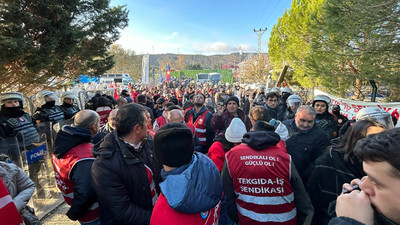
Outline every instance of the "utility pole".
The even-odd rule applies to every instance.
[[[262,29],[261,28],[258,30],[254,29],[254,32],[257,33],[258,33],[258,54],[262,53],[261,52],[261,38],[264,33],[267,29],[268,28]]]

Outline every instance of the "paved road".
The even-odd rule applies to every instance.
[[[69,207],[65,202],[64,202],[54,210],[46,215],[42,220],[41,220],[44,225],[80,225],[80,223],[79,222],[70,220],[65,214],[68,211]]]

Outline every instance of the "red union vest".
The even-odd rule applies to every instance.
[[[52,162],[55,174],[56,183],[62,194],[67,204],[70,205],[72,204],[74,197],[74,185],[73,181],[69,178],[70,172],[75,165],[77,163],[84,160],[95,160],[91,152],[92,144],[88,143],[83,143],[71,149],[59,160],[53,153],[52,158]],[[90,207],[88,212],[84,216],[79,219],[80,222],[91,222],[99,217],[98,210],[98,203],[96,202]]]
[[[183,101],[183,94],[182,90],[178,90],[176,93],[176,97],[180,103],[181,102]]]
[[[207,110],[200,115],[198,117],[194,123],[193,120],[193,114],[191,113],[188,120],[188,124],[194,126],[199,140],[202,145],[205,146],[206,144],[206,126],[205,122],[206,116],[209,111]]]
[[[278,224],[295,225],[297,212],[294,203],[294,196],[292,188],[290,184],[291,158],[287,153],[283,152],[281,148],[276,146],[272,146],[264,150],[257,151],[245,144],[241,144],[230,150],[226,155],[226,160],[231,177],[232,177],[234,190],[237,195],[236,203],[239,217],[239,224],[243,225],[250,224],[269,224],[273,225]]]
[[[158,125],[158,129],[160,128],[167,123],[168,123],[168,122],[165,116],[163,115],[161,116],[156,118],[156,121]]]
[[[207,211],[199,213],[188,214],[179,212],[170,207],[165,196],[161,194],[155,205],[153,210],[152,215],[150,222],[150,225],[189,225],[187,224],[194,225],[218,225],[219,220],[220,206],[220,202],[213,208]]]
[[[23,220],[16,207],[11,196],[9,195],[8,191],[1,178],[0,179],[0,218],[1,224],[14,225],[22,225],[24,224]]]
[[[98,107],[96,110],[96,111],[100,117],[100,127],[101,127],[107,124],[107,120],[108,116],[111,111],[111,108],[108,106],[101,106],[103,107]]]

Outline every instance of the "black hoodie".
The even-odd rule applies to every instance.
[[[244,143],[248,145],[252,148],[256,150],[263,150],[269,147],[274,146],[278,144],[280,140],[280,136],[277,133],[269,131],[251,131],[253,132],[248,132],[244,134],[242,141],[242,143]]]
[[[74,185],[74,199],[72,203],[70,208],[66,214],[71,220],[76,220],[80,218],[86,214],[90,206],[97,201],[97,198],[91,182],[91,169],[94,159],[92,160],[83,160],[79,162],[74,165],[70,172],[70,177]],[[69,126],[64,126],[58,133],[56,137],[54,146],[55,150],[53,154],[59,159],[63,157],[69,150],[83,143],[89,143],[92,137],[90,130],[81,127]]]

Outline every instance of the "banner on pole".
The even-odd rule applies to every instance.
[[[144,56],[143,54],[142,63],[142,83],[149,83],[149,54],[145,54]]]
[[[317,95],[325,95],[331,98],[332,104],[330,105],[339,105],[341,109],[341,114],[345,116],[349,119],[355,119],[357,112],[365,107],[376,106],[388,112],[393,116],[399,119],[400,107],[400,102],[385,103],[377,102],[366,102],[350,100],[342,98],[337,97],[324,92],[317,89],[316,88],[314,92],[316,96]],[[400,123],[397,123],[399,124],[395,127],[399,127]]]

